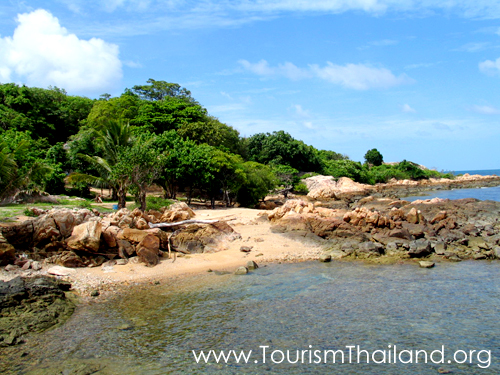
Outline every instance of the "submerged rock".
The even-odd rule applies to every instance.
[[[7,282],[0,281],[0,347],[15,345],[23,342],[22,336],[28,333],[41,332],[57,324],[64,322],[74,311],[74,303],[66,297],[65,292],[70,289],[71,284],[46,276],[42,276],[34,278],[27,278],[17,277]]]

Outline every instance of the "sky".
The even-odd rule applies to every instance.
[[[118,97],[127,88],[146,83],[149,78],[177,83],[191,91],[193,97],[220,121],[236,128],[242,136],[282,130],[319,149],[332,150],[349,156],[352,160],[363,161],[365,152],[376,147],[388,162],[408,160],[439,170],[500,169],[500,2],[490,0],[120,0],[5,0],[0,5],[0,83],[12,82],[45,88],[52,86],[63,88],[70,94],[97,98],[105,92]]]

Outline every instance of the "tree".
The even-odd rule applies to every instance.
[[[265,198],[277,185],[277,180],[271,169],[267,166],[256,162],[246,162],[242,165],[244,174],[244,180],[237,192],[237,200],[242,206],[249,207],[254,207],[257,203]]]
[[[381,153],[375,148],[372,149],[368,151],[367,151],[364,157],[367,164],[370,164],[374,166],[378,166],[382,165],[383,161],[383,157]]]
[[[137,85],[133,86],[132,91],[138,95],[141,99],[145,100],[158,101],[166,99],[168,97],[180,97],[185,99],[188,101],[194,101],[191,97],[191,93],[188,89],[182,88],[178,83],[170,83],[163,81],[157,81],[151,78],[147,81],[148,85]]]
[[[247,144],[247,151],[249,160],[258,162],[264,164],[282,164],[287,165],[300,171],[320,172],[322,168],[318,153],[314,147],[306,145],[303,141],[296,140],[289,134],[283,131],[279,131],[271,133],[258,133],[248,139]]]

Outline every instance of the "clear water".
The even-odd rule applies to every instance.
[[[67,324],[25,344],[17,364],[9,358],[2,365],[16,373],[51,374],[72,374],[79,365],[99,365],[103,374],[394,374],[436,374],[444,369],[456,374],[500,374],[500,325],[497,318],[500,307],[500,262],[439,263],[434,269],[423,269],[414,264],[381,265],[371,266],[358,263],[308,263],[271,265],[244,276],[206,274],[200,277],[158,286],[139,287],[106,302],[81,306]],[[312,350],[343,350],[347,354],[347,346],[358,345],[365,351],[387,350],[389,344],[401,349],[430,351],[445,348],[445,364],[357,363],[335,363],[319,364],[307,363],[273,363],[270,357],[263,364],[260,346],[269,346],[268,353],[275,350],[292,351],[291,359],[295,359],[295,350],[307,350],[311,344]],[[252,350],[254,354],[248,364],[237,364],[234,359],[226,363],[196,364],[191,350]],[[479,360],[472,355],[472,363],[446,363],[456,350],[491,350],[491,363],[487,369],[478,368]]]
[[[408,201],[414,201],[418,199],[431,199],[436,197],[444,199],[454,199],[473,198],[481,200],[485,200],[500,201],[500,186],[496,186],[494,187],[489,187],[469,189],[438,190],[434,191],[426,192],[425,195],[408,197],[401,198]]]
[[[456,175],[462,174],[462,175],[467,173],[471,175],[476,175],[476,174],[485,176],[488,175],[495,175],[500,176],[500,169],[492,169],[490,170],[471,170],[455,171],[451,172],[454,173]]]

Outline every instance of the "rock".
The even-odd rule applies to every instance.
[[[218,246],[225,240],[232,241],[242,236],[237,233],[225,222],[218,222],[213,224],[203,225],[193,224],[189,225],[171,239],[171,243],[174,248],[182,252],[195,253],[212,252],[224,249]]]
[[[117,259],[116,261],[116,265],[126,265],[128,263],[128,259]]]
[[[247,253],[251,251],[253,247],[254,246],[241,246],[240,249],[241,252],[247,252]]]
[[[151,267],[156,266],[159,262],[159,248],[160,242],[158,238],[152,234],[148,234],[137,246],[136,252],[139,258],[139,261],[146,264],[146,266]]]
[[[142,230],[149,229],[149,226],[147,221],[143,218],[140,218],[135,221],[135,227],[138,229]]]
[[[96,221],[89,221],[82,224],[78,225],[74,227],[71,237],[67,239],[66,243],[69,248],[76,250],[95,252],[99,251],[100,240],[102,229],[100,222]]]
[[[244,275],[248,274],[249,271],[247,267],[243,266],[239,267],[234,273],[236,275]]]
[[[118,233],[117,238],[119,240],[125,239],[132,243],[138,243],[142,241],[149,233],[146,233],[148,232],[137,229],[129,228],[125,228],[120,232]]]
[[[254,270],[258,268],[259,268],[256,262],[254,261],[248,261],[246,267],[249,270]]]
[[[431,219],[430,224],[433,224],[441,221],[447,218],[447,211],[440,211]]]
[[[98,297],[100,294],[101,293],[97,290],[92,290],[92,293],[91,291],[90,296],[94,297]]]
[[[384,253],[384,247],[382,244],[374,242],[369,241],[365,241],[365,242],[360,243],[356,253],[359,256],[364,256],[368,257],[373,256],[379,256]]]
[[[42,264],[38,261],[34,261],[31,263],[31,267],[34,271],[38,271],[42,269]]]
[[[497,246],[493,248],[493,252],[496,258],[499,259],[500,259],[500,246]]]
[[[419,239],[414,241],[410,242],[410,249],[408,253],[412,258],[419,258],[424,257],[430,254],[432,250],[430,241],[423,239]]]
[[[318,260],[321,262],[330,262],[332,260],[332,256],[329,254],[322,254],[320,255]]]
[[[168,210],[165,211],[160,219],[160,222],[173,222],[191,219],[196,215],[189,207],[186,203],[182,202],[177,202],[169,207]]]
[[[438,255],[444,255],[447,247],[445,242],[441,241],[434,243],[432,246],[434,250],[434,252]]]
[[[106,244],[109,248],[114,248],[118,246],[117,242],[117,238],[119,233],[121,229],[120,228],[116,226],[110,225],[102,231],[102,237]]]
[[[15,248],[6,240],[4,236],[0,233],[0,266],[3,266],[14,262],[15,258]]]
[[[420,267],[423,268],[431,268],[435,266],[435,263],[430,261],[420,261],[419,264]]]
[[[313,199],[338,199],[352,195],[368,195],[372,188],[367,185],[356,183],[352,179],[345,177],[340,177],[337,181],[331,176],[325,176],[317,175],[304,180],[309,192],[307,196]]]
[[[30,332],[41,332],[57,324],[64,322],[72,313],[74,309],[74,304],[66,298],[65,292],[71,287],[69,283],[57,280],[51,277],[43,276],[29,278],[17,277],[7,282],[0,281],[0,310],[4,314],[0,314],[0,347],[15,345],[23,342],[22,336]]]
[[[68,276],[77,271],[74,269],[61,266],[53,266],[47,270],[48,274],[59,276]]]
[[[118,249],[118,254],[120,257],[125,259],[130,257],[131,256],[135,253],[135,248],[129,241],[125,240],[117,240]]]
[[[16,271],[20,269],[20,267],[16,265],[12,264],[8,264],[4,269],[9,272]]]

